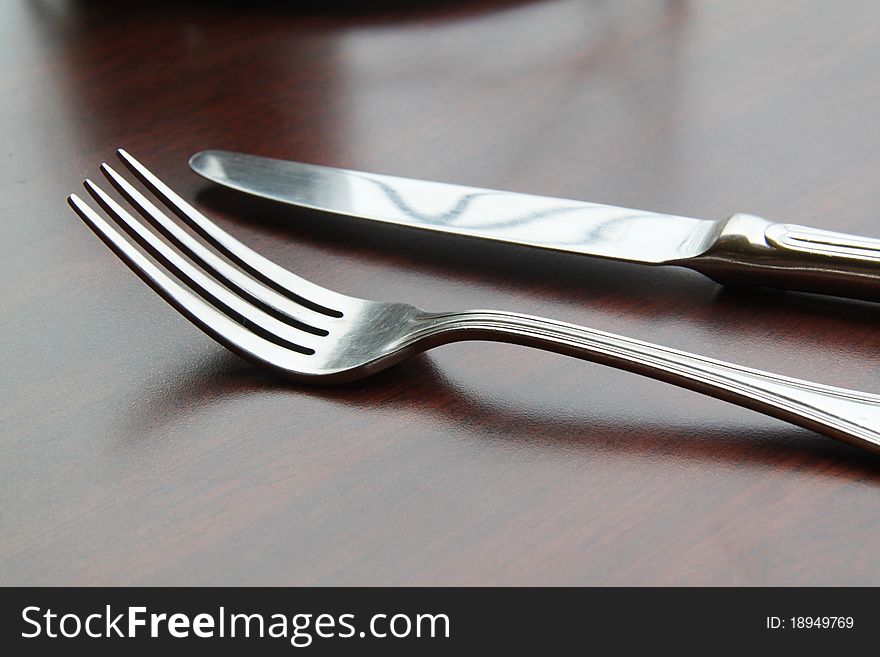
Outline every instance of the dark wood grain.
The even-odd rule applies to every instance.
[[[318,389],[286,384],[225,352],[166,305],[123,266],[70,212],[63,199],[123,145],[243,241],[309,279],[342,292],[445,308],[496,307],[544,315],[807,379],[880,391],[878,304],[783,292],[724,289],[692,272],[652,269],[447,238],[303,213],[216,189],[187,170],[187,157],[202,148],[221,148],[407,176],[576,198],[715,219],[738,211],[848,232],[880,236],[880,76],[880,13],[872,2],[501,2],[389,3],[373,9],[293,9],[294,3],[111,3],[34,1],[2,3],[0,294],[0,584],[880,584],[880,459],[762,415],[624,372],[523,348],[477,343],[448,346],[357,384]]]

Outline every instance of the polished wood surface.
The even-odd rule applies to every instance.
[[[241,240],[316,283],[353,295],[411,302],[432,308],[496,307],[557,318],[797,377],[864,390],[880,391],[880,305],[797,293],[725,289],[690,271],[641,267],[455,239],[304,213],[218,189],[189,171],[186,158],[200,149],[219,148],[393,174],[602,202],[713,219],[745,211],[778,220],[880,237],[880,76],[880,13],[870,1],[726,3],[681,0],[385,3],[373,8],[295,9],[296,3],[114,3],[24,0],[2,3],[0,294],[0,584],[573,584],[606,585],[880,584],[880,458],[784,422],[632,374],[533,350],[479,342],[447,346],[360,383],[316,389],[285,383],[230,355],[176,313],[119,262],[71,213],[64,198],[122,145]]]

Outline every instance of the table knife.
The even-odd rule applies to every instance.
[[[192,169],[209,180],[260,197],[314,210],[433,231],[648,265],[670,265],[688,267],[724,284],[756,285],[866,299],[880,300],[880,240],[773,221],[741,212],[723,220],[698,219],[587,202],[486,189],[363,172],[216,150],[198,152],[189,160]]]

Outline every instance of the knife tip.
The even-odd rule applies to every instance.
[[[218,178],[223,179],[225,176],[224,151],[216,150],[204,150],[195,153],[190,157],[188,163],[191,170],[203,176],[213,180]]]
[[[211,167],[212,163],[216,161],[214,155],[217,151],[207,150],[199,151],[190,156],[188,163],[191,169],[199,173],[203,172]]]

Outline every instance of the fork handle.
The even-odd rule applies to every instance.
[[[721,223],[713,244],[701,255],[675,263],[694,269],[721,283],[756,285],[874,300],[880,299],[880,240],[790,224],[774,223],[755,215],[737,214]]]
[[[428,316],[428,330],[443,342],[474,339],[482,339],[535,347],[608,365],[667,382],[737,404],[876,452],[880,452],[880,396],[801,380],[741,366],[585,327],[532,316],[488,310]]]

